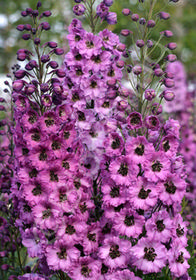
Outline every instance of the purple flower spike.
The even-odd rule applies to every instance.
[[[173,62],[177,60],[177,58],[175,54],[169,54],[166,58],[169,62]]]
[[[164,78],[164,83],[166,87],[170,88],[174,86],[175,84],[174,80],[172,79],[166,78],[165,80]]]
[[[50,60],[50,56],[48,55],[42,55],[41,57],[41,61],[44,63],[48,62]]]
[[[156,68],[154,71],[155,76],[160,77],[164,74],[163,70],[160,68]]]
[[[134,21],[138,21],[139,19],[139,15],[137,14],[132,14],[131,19]]]
[[[34,40],[34,44],[37,45],[41,44],[40,43],[40,38],[35,38]]]
[[[138,40],[137,39],[136,44],[139,48],[142,48],[144,45],[145,44],[143,40]]]
[[[106,20],[108,24],[113,25],[117,23],[117,14],[114,12],[109,12],[106,17]]]
[[[139,22],[141,25],[145,25],[146,23],[146,19],[144,18],[140,18]]]
[[[60,55],[64,54],[64,50],[61,48],[56,48],[55,50],[54,48],[54,52],[56,55]]]
[[[106,6],[108,7],[112,6],[113,2],[113,0],[105,0],[103,1]]]
[[[125,37],[129,35],[130,34],[130,30],[126,29],[122,29],[124,30],[121,30],[120,34],[123,36],[125,36]]]
[[[174,92],[168,89],[168,90],[163,91],[161,95],[162,96],[163,96],[166,101],[172,101],[173,100],[175,96]]]
[[[16,29],[20,31],[26,30],[25,29],[25,25],[21,24],[17,26]]]
[[[47,22],[42,22],[40,25],[42,29],[47,31],[48,30],[51,28],[49,23]]]
[[[66,74],[64,70],[62,69],[57,69],[56,71],[56,75],[61,78],[66,76]]]
[[[52,41],[50,41],[46,44],[51,48],[52,48],[52,49],[57,47],[57,43]]]
[[[165,12],[160,12],[159,15],[161,19],[166,20],[170,18],[170,14]]]
[[[20,70],[16,71],[14,75],[15,75],[16,78],[20,79],[25,77],[26,73],[27,72],[23,70]]]
[[[136,75],[140,75],[142,72],[142,67],[139,65],[137,65],[132,68],[134,69],[132,69],[134,74]]]
[[[127,121],[128,127],[131,129],[137,129],[142,127],[142,115],[138,112],[133,112],[128,116]]]
[[[12,86],[14,91],[18,92],[22,89],[24,85],[24,81],[20,80],[16,80],[14,81]]]
[[[171,50],[173,50],[177,48],[177,44],[174,42],[169,42],[171,43],[167,44],[167,48]]]
[[[26,11],[22,11],[21,14],[21,16],[26,17],[28,15]]]
[[[44,15],[42,16],[49,17],[52,15],[51,11],[44,11],[43,14]]]
[[[45,93],[46,92],[49,90],[49,85],[46,83],[44,83],[40,85],[40,87],[41,91]]]
[[[49,66],[53,69],[59,68],[57,67],[59,66],[58,63],[55,61],[50,61],[47,65],[46,67],[50,67]]]
[[[31,35],[29,34],[23,34],[22,37],[24,40],[29,40],[31,37]]]

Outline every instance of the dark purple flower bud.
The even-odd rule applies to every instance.
[[[3,103],[7,101],[4,99],[5,98],[0,97],[0,103]]]
[[[33,79],[32,81],[31,79],[31,83],[34,85],[36,86],[34,87],[37,87],[39,83],[37,80]]]
[[[47,107],[51,107],[52,103],[52,97],[48,94],[44,95],[42,95],[41,98],[41,102],[43,106]]]
[[[117,109],[120,111],[124,111],[128,106],[128,102],[126,100],[122,100],[118,102],[117,105]]]
[[[79,16],[83,15],[86,9],[84,5],[82,4],[78,4],[74,6],[73,9],[73,13],[78,16]]]
[[[14,81],[12,86],[14,91],[18,92],[22,89],[24,85],[24,81],[22,80],[16,80]]]
[[[142,73],[142,67],[139,65],[135,65],[132,70],[134,71],[132,72],[136,75],[138,75]]]
[[[23,34],[22,37],[24,40],[29,40],[31,37],[31,35],[29,34]]]
[[[51,48],[56,48],[57,47],[57,43],[52,41],[50,41],[46,44]]]
[[[51,28],[49,23],[47,22],[42,22],[40,25],[43,30],[49,30]]]
[[[173,79],[166,78],[165,80],[164,78],[164,85],[169,88],[174,87],[175,84]]]
[[[104,4],[108,7],[112,6],[113,2],[113,0],[103,0]]]
[[[59,66],[58,63],[55,61],[50,61],[46,66],[46,67],[50,67],[49,66],[53,69],[59,68],[57,67]]]
[[[123,15],[127,16],[131,14],[131,11],[127,8],[126,8],[122,10]]]
[[[180,0],[170,0],[170,2],[172,2],[176,3]]]
[[[42,55],[41,58],[41,62],[45,63],[49,61],[50,61],[50,56],[48,55]]]
[[[50,17],[52,15],[51,11],[47,10],[49,11],[44,11],[43,14],[43,16],[48,17]]]
[[[127,120],[128,128],[131,129],[137,129],[141,127],[142,127],[142,115],[138,112],[133,112],[128,116]]]
[[[32,16],[35,17],[37,17],[39,15],[39,11],[37,10],[33,10],[32,12]]]
[[[56,71],[56,75],[61,78],[66,76],[66,74],[64,70],[62,69],[57,69]]]
[[[162,33],[168,38],[169,38],[173,36],[173,35],[172,31],[168,30],[166,30]]]
[[[175,54],[169,54],[166,58],[169,62],[173,62],[177,60],[177,58]]]
[[[36,28],[32,28],[32,34],[34,34],[35,36],[36,32]]]
[[[34,10],[31,8],[26,8],[26,11],[29,16],[32,12]]]
[[[133,68],[132,65],[127,65],[126,69],[128,73],[131,73]]]
[[[146,23],[146,19],[145,18],[141,18],[139,21],[139,22],[141,25],[145,25]]]
[[[117,23],[117,14],[114,12],[109,12],[106,17],[106,20],[108,24],[113,25]]]
[[[25,25],[21,24],[17,26],[16,29],[20,31],[26,30],[25,29]]]
[[[156,97],[155,90],[153,89],[149,89],[145,90],[145,99],[149,101],[150,101]]]
[[[46,92],[49,90],[49,85],[46,83],[42,83],[40,86],[41,91],[45,93]]]
[[[138,21],[139,19],[139,15],[137,14],[133,14],[132,13],[131,18],[133,21]]]
[[[125,37],[129,35],[130,34],[130,30],[126,29],[122,29],[124,30],[121,30],[120,34],[123,36],[125,36]]]
[[[124,67],[125,62],[123,60],[118,60],[120,61],[117,61],[116,65],[119,69],[120,68]]]
[[[40,38],[35,38],[34,40],[34,44],[37,45],[41,44],[40,43]]]
[[[152,130],[155,131],[159,129],[160,125],[159,119],[155,116],[151,115],[152,116],[147,116],[145,119],[145,125],[147,128]]]
[[[160,68],[156,68],[154,71],[155,76],[160,77],[164,74],[163,70]]]
[[[63,90],[62,86],[58,83],[54,83],[53,86],[53,90],[56,94],[60,94],[64,91]]]
[[[170,14],[165,12],[161,12],[159,13],[160,19],[166,20],[170,18]]]
[[[34,84],[29,84],[25,86],[25,93],[26,95],[30,95],[35,92],[36,88]]]
[[[41,1],[38,1],[37,4],[37,9],[41,7],[42,5]]]
[[[14,275],[10,275],[8,279],[9,280],[17,280],[18,278],[18,277]]]
[[[34,68],[38,67],[38,65],[36,61],[34,60],[30,60],[29,63],[30,66]]]
[[[152,108],[152,113],[156,115],[163,113],[162,112],[162,105],[158,103],[153,103]]]
[[[172,101],[173,100],[175,96],[174,92],[168,89],[166,90],[164,90],[161,95],[161,97],[162,97],[167,101]]]
[[[25,24],[25,30],[30,31],[32,30],[32,26],[29,24]]]
[[[126,45],[121,43],[117,45],[117,50],[121,52],[122,52],[126,49]]]
[[[23,70],[19,70],[14,73],[14,74],[17,79],[23,79],[21,78],[25,77],[26,73],[27,72]]]
[[[167,44],[167,48],[171,50],[173,50],[177,48],[177,44],[175,42],[171,42]]]
[[[64,50],[61,48],[56,48],[55,47],[54,52],[56,55],[60,55],[64,54]]]
[[[75,3],[81,3],[83,1],[81,0],[74,0]]]
[[[0,111],[6,111],[6,110],[5,106],[1,105],[0,106]]]
[[[149,20],[147,23],[147,27],[152,28],[156,25],[155,21],[153,20]]]
[[[2,270],[5,271],[9,271],[7,270],[11,267],[7,264],[3,264],[1,267]]]
[[[103,20],[105,19],[109,12],[109,8],[103,3],[105,2],[101,2],[97,7],[96,10],[96,14]]]
[[[147,40],[147,46],[148,48],[152,48],[154,44],[153,43],[151,40]]]
[[[31,71],[33,68],[28,62],[25,66],[25,68],[27,71]]]
[[[22,11],[21,14],[21,16],[26,17],[28,15],[26,11]]]
[[[126,51],[123,51],[122,55],[124,58],[128,58],[130,53],[128,50],[124,50]]]
[[[4,84],[8,86],[9,86],[9,82],[7,81],[8,80],[4,81]]]
[[[137,39],[136,44],[139,48],[142,48],[144,45],[145,44],[143,40],[138,40]]]

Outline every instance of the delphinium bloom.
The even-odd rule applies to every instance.
[[[112,24],[116,22],[116,14],[108,12],[112,2],[104,0],[96,9],[96,15],[90,18],[90,25],[92,32],[87,32],[78,19],[74,19],[69,27],[68,39],[70,51],[65,55],[63,69],[58,67],[51,55],[60,55],[64,52],[53,42],[46,42],[40,48],[40,42],[37,38],[37,30],[49,30],[49,23],[38,21],[46,14],[42,13],[33,30],[22,38],[33,38],[38,60],[34,59],[31,52],[24,50],[18,52],[18,60],[28,60],[24,70],[15,71],[13,98],[15,102],[15,161],[14,180],[12,188],[13,195],[18,203],[17,208],[19,215],[17,222],[30,257],[37,257],[45,260],[47,266],[61,278],[67,275],[73,280],[141,279],[128,269],[136,271],[141,270],[142,274],[159,273],[170,261],[171,272],[180,276],[180,265],[177,273],[171,265],[175,258],[179,258],[175,242],[180,242],[180,251],[185,254],[185,264],[181,270],[184,275],[188,269],[185,239],[182,243],[178,235],[186,229],[179,213],[181,199],[185,192],[184,174],[179,171],[184,168],[180,161],[178,166],[179,123],[171,119],[165,123],[159,115],[162,110],[160,105],[163,95],[158,96],[158,92],[153,89],[153,83],[147,83],[144,78],[145,67],[149,66],[151,70],[149,74],[157,77],[157,81],[170,87],[174,83],[164,73],[160,65],[147,65],[143,53],[147,31],[157,25],[151,14],[148,21],[139,20],[139,15],[133,13],[130,19],[143,27],[143,38],[138,39],[135,47],[140,48],[141,62],[139,55],[131,66],[124,60],[132,54],[115,34],[107,29],[100,31],[99,35],[94,34],[98,17]],[[122,85],[123,68],[136,77],[138,85],[132,85],[136,97]],[[74,14],[91,16],[94,10],[86,3],[74,6]],[[36,18],[38,14],[28,10],[29,15]],[[148,56],[153,46],[148,43],[147,48]],[[123,11],[123,15],[130,15],[131,11]],[[162,13],[160,19],[170,17]],[[34,67],[40,75],[34,75]],[[25,77],[31,78],[29,84]],[[46,81],[47,74],[52,74]],[[172,60],[171,54],[167,59]],[[170,252],[173,258],[169,259]]]

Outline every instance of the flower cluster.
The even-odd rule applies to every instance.
[[[49,11],[41,12],[27,8],[21,15],[36,18],[35,26],[28,26],[29,36],[23,34],[23,39],[31,38],[35,47],[37,58],[30,51],[23,49],[18,51],[18,60],[26,61],[25,71],[20,69],[14,72],[13,92],[15,125],[14,132],[14,179],[12,185],[12,194],[18,214],[17,225],[20,229],[23,244],[27,247],[29,256],[33,258],[38,257],[44,265],[43,274],[47,276],[54,271],[61,278],[69,276],[72,280],[110,280],[141,279],[143,274],[160,273],[167,265],[173,277],[187,277],[189,253],[186,249],[187,243],[187,225],[180,213],[182,200],[186,191],[185,172],[182,158],[179,154],[179,123],[171,118],[165,122],[159,117],[162,110],[160,104],[162,99],[171,100],[171,93],[164,91],[160,96],[159,103],[154,103],[157,93],[153,86],[145,81],[145,40],[137,41],[136,45],[141,51],[141,65],[126,63],[125,58],[129,57],[130,52],[114,33],[105,29],[97,35],[86,31],[79,20],[74,19],[69,27],[68,39],[70,48],[64,59],[64,69],[60,68],[55,60],[50,60],[53,54],[62,54],[62,49],[58,48],[56,42],[48,42],[41,45],[40,31],[49,30],[49,24],[40,21],[43,17],[51,16]],[[170,88],[173,81],[168,71],[164,72],[158,64],[153,64],[150,74],[161,79],[161,83]],[[139,16],[126,9],[122,12],[131,16],[132,20],[143,26],[143,37],[147,36],[147,30],[155,25],[155,21],[149,16],[148,21],[139,21]],[[137,85],[131,90],[124,87],[122,82],[124,69],[137,77]],[[113,2],[104,0],[97,8],[97,13],[103,20],[109,16],[107,7]],[[22,275],[19,279],[46,279],[36,273]],[[159,19],[167,19],[169,15],[163,12],[159,14]],[[83,4],[77,4],[77,13],[82,14]],[[26,26],[18,25],[20,31],[27,30]],[[173,49],[174,45],[170,43],[169,49]],[[175,60],[170,55],[169,60]]]

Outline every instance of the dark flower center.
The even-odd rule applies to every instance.
[[[76,54],[78,55],[75,55],[75,59],[78,61],[79,61],[83,58],[82,57],[80,54]]]
[[[127,176],[128,172],[128,167],[126,163],[121,163],[120,168],[119,167],[118,173],[122,175],[123,176]]]
[[[86,120],[85,115],[82,111],[79,111],[77,112],[78,116],[78,120],[81,121],[85,121]]]
[[[119,245],[113,245],[110,247],[109,256],[113,259],[114,259],[121,256],[121,254],[118,249],[119,249]]]
[[[29,177],[32,178],[37,177],[38,173],[38,171],[34,168],[33,167],[32,171],[29,172]]]
[[[178,224],[178,228],[176,229],[176,233],[178,237],[180,237],[184,235],[184,228],[181,228],[180,224]]]
[[[164,185],[166,189],[167,192],[171,194],[174,194],[175,193],[177,188],[176,187],[173,183],[174,182],[170,181],[164,184]]]
[[[36,196],[41,194],[42,192],[41,185],[40,184],[36,185],[36,186],[32,191],[33,195]]]
[[[102,233],[105,234],[109,234],[111,231],[112,225],[108,223],[106,223],[104,227],[102,229]]]
[[[101,63],[101,60],[99,55],[95,56],[93,56],[92,59],[95,63]]]
[[[53,141],[52,145],[51,145],[53,150],[59,150],[61,147],[61,143],[57,141]]]
[[[43,211],[42,214],[42,218],[45,219],[49,218],[50,217],[52,213],[51,214],[51,209],[47,209]]]
[[[124,204],[123,204],[118,205],[120,206],[114,207],[114,211],[116,212],[120,212],[120,210],[124,208]]]
[[[115,76],[115,72],[114,69],[111,69],[107,74],[107,76],[111,77]]]
[[[142,199],[146,199],[151,191],[151,190],[148,189],[147,191],[142,187],[140,190],[139,195],[138,193],[138,197]]]
[[[130,122],[132,125],[136,125],[140,123],[140,117],[137,115],[135,115],[131,117]]]
[[[72,96],[72,101],[75,102],[79,100],[80,100],[79,94],[77,93],[73,93]]]
[[[157,226],[157,230],[158,232],[162,232],[165,228],[165,225],[163,224],[163,220],[157,220],[156,224]]]
[[[82,266],[81,270],[81,274],[86,278],[89,277],[91,270],[91,268],[90,270],[88,266]]]
[[[74,227],[75,226],[69,225],[66,227],[66,231],[65,232],[70,235],[73,235],[76,231]]]
[[[134,223],[134,216],[132,215],[130,216],[126,215],[124,222],[125,225],[130,226],[134,225],[135,221]]]
[[[66,201],[67,197],[66,193],[59,193],[59,201],[62,202]]]
[[[79,76],[83,75],[82,69],[81,68],[77,68],[76,71],[76,75]]]
[[[22,148],[22,153],[24,156],[28,154],[29,152],[30,151],[26,148]]]
[[[96,88],[97,86],[97,82],[93,80],[94,81],[91,81],[90,87],[92,88]]]
[[[47,158],[47,154],[45,150],[41,151],[41,152],[39,156],[39,160],[41,161],[45,161]]]
[[[85,213],[87,211],[87,207],[85,201],[84,203],[79,205],[79,210],[80,208],[81,213]]]
[[[53,118],[49,117],[45,120],[45,123],[48,128],[49,127],[53,125],[54,125],[55,122]]]
[[[50,244],[50,242],[53,243],[54,242],[56,237],[55,232],[54,230],[48,229],[48,232],[46,232],[45,236],[49,242]],[[39,240],[38,244],[40,242]]]
[[[105,101],[102,105],[103,108],[109,108],[110,104],[109,101]]]
[[[183,253],[182,251],[176,260],[176,262],[178,262],[182,264],[183,262],[184,264],[184,260]]]
[[[26,212],[30,213],[31,211],[31,207],[27,204],[26,203],[23,207],[24,212]]]
[[[138,145],[140,146],[136,146],[138,147],[134,150],[137,155],[142,156],[144,153],[144,145],[142,144]]]
[[[33,124],[37,121],[37,117],[36,114],[32,113],[31,114],[28,120],[29,122],[29,123]]]
[[[75,35],[75,41],[78,42],[82,39],[81,38],[79,35]]]
[[[74,186],[77,188],[75,189],[79,189],[81,185],[81,183],[77,181],[74,181]]]
[[[54,182],[58,182],[59,181],[58,176],[52,169],[50,172],[50,180]]]
[[[32,134],[31,137],[32,140],[38,142],[40,141],[40,136],[39,132],[36,132]]]
[[[153,163],[151,167],[152,167],[153,172],[160,172],[163,166],[160,162],[161,161],[157,161]]]
[[[66,261],[67,257],[66,248],[62,248],[60,252],[57,252],[57,255],[59,259],[65,259]]]
[[[150,247],[150,248],[145,247],[144,250],[145,254],[144,255],[144,259],[147,259],[148,261],[152,261],[152,263],[157,255],[155,252],[154,248]]]
[[[102,275],[107,273],[108,271],[108,267],[106,265],[102,264],[101,273]]]
[[[90,41],[86,41],[85,44],[86,42],[86,47],[91,49],[92,48],[94,47],[94,44],[92,40]]]
[[[166,153],[170,148],[169,141],[167,140],[163,142],[163,148]]]
[[[86,109],[93,109],[94,107],[94,100],[93,99],[89,101],[91,102],[86,102]]]
[[[87,236],[87,238],[91,241],[96,242],[96,234],[94,233],[90,234],[92,233],[88,233]]]
[[[64,131],[63,136],[64,134],[64,139],[69,139],[70,133],[69,131]]]
[[[120,146],[120,139],[119,138],[115,138],[112,143],[111,145],[112,149],[118,149]]]
[[[113,187],[110,192],[110,195],[112,198],[119,197],[120,192],[120,188],[118,187]]]

